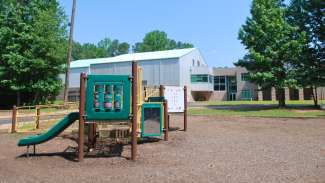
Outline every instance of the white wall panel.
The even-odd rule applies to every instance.
[[[84,72],[84,73],[88,74],[89,72],[89,68],[87,67],[83,67],[85,68],[76,68],[70,69],[69,80],[69,88],[81,87],[80,86],[80,73]]]

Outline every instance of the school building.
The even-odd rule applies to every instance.
[[[224,67],[216,67],[212,68],[207,65],[200,51],[196,48],[190,48],[188,49],[183,49],[149,52],[124,54],[115,57],[79,60],[71,62],[70,70],[69,97],[70,100],[78,100],[80,79],[80,73],[84,72],[88,74],[104,74],[131,75],[131,69],[132,61],[136,61],[143,70],[143,86],[157,86],[161,85],[178,86],[188,86],[188,101],[208,101],[206,100],[219,101],[250,100],[277,100],[277,95],[274,88],[262,90],[256,85],[248,81],[248,73],[246,69],[241,67],[234,67],[230,68]],[[310,89],[297,89],[285,88],[285,95],[287,100],[311,100],[312,93]],[[318,99],[325,99],[325,88],[318,88]]]

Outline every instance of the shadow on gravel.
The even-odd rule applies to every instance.
[[[182,131],[184,130],[179,128],[181,127],[169,127],[169,130],[170,132],[175,131]]]
[[[25,153],[16,157],[16,159],[23,158],[41,157],[51,157],[56,156],[61,157],[65,159],[70,161],[77,162],[78,160],[76,158],[76,148],[71,146],[70,146],[67,148],[62,152],[44,153],[37,153],[37,151],[34,155],[31,151],[31,153],[29,153],[29,157],[27,157],[27,153]]]
[[[31,153],[30,152],[29,157],[27,157],[27,153],[25,153],[16,157],[16,159],[22,158],[42,157],[52,157],[56,156],[61,157],[69,161],[76,162],[78,162],[77,155],[77,147],[74,147],[70,146],[63,151],[63,152],[43,153],[34,153],[36,154]],[[129,157],[125,157],[121,155],[123,150],[123,145],[121,144],[114,144],[114,146],[110,146],[109,149],[111,150],[94,150],[90,152],[84,152],[84,158],[97,158],[106,157],[104,158],[111,157],[119,157],[127,159],[129,159]]]
[[[130,143],[132,142],[124,143],[116,143],[109,142],[111,143],[96,144],[96,147],[90,151],[91,152],[86,151],[88,143],[85,143],[85,158],[91,158],[112,157],[119,157],[127,159],[131,159],[128,157],[122,156],[122,151],[123,153],[124,146],[132,144]],[[27,153],[22,154],[16,157],[16,159],[22,158],[41,157],[50,157],[57,156],[73,162],[78,162],[77,155],[78,150],[77,147],[69,146],[62,152],[44,153],[37,153],[33,154],[33,152],[29,152],[29,157],[27,157]],[[162,140],[161,138],[151,137],[145,137],[138,141],[139,145],[143,144],[152,143],[156,143]],[[64,134],[60,136],[64,139],[68,139],[75,142],[76,143],[78,143],[78,138],[76,135],[70,134]],[[170,126],[169,131],[183,131],[178,127],[171,127]]]

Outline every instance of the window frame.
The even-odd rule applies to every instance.
[[[227,86],[226,82],[227,78],[226,80],[226,76],[215,76],[213,77],[214,85],[214,91],[226,91],[226,84]],[[224,80],[223,81],[223,82],[220,81]]]
[[[209,80],[209,75],[207,74],[191,74],[191,83],[210,83]]]
[[[252,98],[252,91],[249,89],[243,89],[242,91],[241,89],[240,95],[240,99],[243,100],[251,100]]]
[[[249,73],[241,73],[241,81],[249,81]]]

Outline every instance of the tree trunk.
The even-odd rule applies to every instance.
[[[19,106],[20,106],[21,100],[20,91],[17,91],[16,96],[16,105]]]
[[[314,94],[312,94],[314,102],[314,106],[316,107],[320,107],[318,105],[318,97],[317,86],[313,86],[315,87],[312,87],[312,93]]]
[[[278,90],[277,88],[278,98],[278,103],[279,101],[278,106],[280,108],[282,108],[286,106],[285,101],[285,89],[283,88],[279,88]]]
[[[33,103],[32,101],[33,105],[38,105],[39,103],[39,92],[37,92],[34,94]]]

